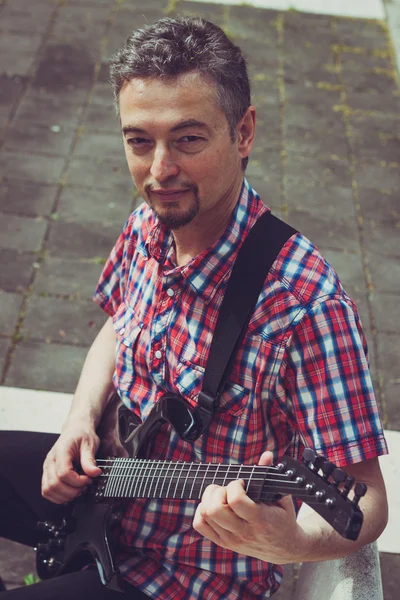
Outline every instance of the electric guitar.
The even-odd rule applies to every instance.
[[[68,505],[65,516],[60,525],[45,521],[38,524],[38,529],[46,533],[47,541],[37,544],[37,570],[40,578],[44,579],[77,570],[95,560],[102,583],[113,589],[122,590],[122,585],[114,559],[111,541],[111,529],[119,522],[118,501],[122,499],[146,498],[187,499],[199,500],[208,484],[227,485],[231,480],[244,479],[247,495],[255,502],[271,503],[288,494],[300,499],[310,506],[342,536],[351,540],[357,540],[363,521],[363,515],[357,504],[368,488],[363,483],[357,483],[344,471],[310,449],[305,450],[301,462],[286,456],[275,466],[175,462],[143,458],[149,440],[164,422],[177,424],[177,415],[183,428],[190,419],[190,412],[182,416],[182,397],[178,401],[172,394],[166,395],[157,403],[144,423],[139,424],[132,412],[122,405],[119,396],[115,393],[102,419],[98,432],[102,441],[97,461],[102,473],[83,495]],[[347,497],[353,487],[353,499]]]

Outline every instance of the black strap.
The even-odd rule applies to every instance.
[[[202,388],[198,400],[198,406],[199,416],[204,425],[203,430],[208,426],[219,403],[219,397],[230,374],[236,352],[246,332],[251,317],[271,266],[285,243],[297,231],[267,211],[260,217],[250,231],[239,252],[233,268],[221,306],[207,361]]]

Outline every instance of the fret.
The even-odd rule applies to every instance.
[[[149,461],[150,466],[149,473],[146,485],[144,491],[146,499],[147,498],[151,498],[155,497],[153,493],[152,492],[152,485],[153,485],[155,481],[155,477],[157,470],[156,465],[156,461]]]
[[[207,476],[210,466],[210,464],[207,464],[207,465],[204,476],[203,475],[203,480],[200,486],[198,497],[200,499],[201,499],[204,489],[203,489],[205,485]]]
[[[169,470],[172,463],[168,463],[166,464],[167,468],[164,476],[163,478],[160,473],[160,480],[162,483],[160,491],[158,495],[159,498],[161,498],[165,497],[163,491],[166,479],[167,479]]]
[[[179,464],[181,465],[180,473],[176,478],[176,483],[174,492],[173,497],[176,498],[178,497],[178,487],[182,480],[182,475],[185,467],[185,463],[183,462]]]
[[[122,491],[124,486],[125,480],[125,464],[127,459],[120,458],[118,459],[119,463],[119,470],[116,479],[116,493],[117,497],[122,497]]]
[[[233,465],[223,465],[226,467],[225,470],[225,475],[221,484],[220,485],[224,486],[226,485],[226,481],[230,470],[230,467]]]
[[[248,478],[247,485],[246,483],[245,488],[246,494],[248,494],[250,485],[251,484],[255,469],[255,465],[254,465],[250,474]]]
[[[202,465],[202,463],[199,463],[197,467],[197,471],[196,475],[194,475],[192,484],[189,495],[189,499],[192,499],[192,496],[194,487],[196,480],[197,477],[200,469]]]
[[[215,484],[218,476],[218,472],[221,465],[220,463],[216,465],[216,468],[212,482],[212,484]]]
[[[128,459],[127,458],[124,464],[124,473],[122,478],[121,497],[129,497],[128,492],[128,490],[130,487],[132,476],[132,472],[133,468],[132,461]]]
[[[136,475],[136,479],[134,488],[133,493],[133,497],[135,498],[139,497],[138,494],[138,490],[141,483],[142,472],[144,467],[144,461],[139,459],[138,464],[139,462],[138,467]]]
[[[193,462],[188,465],[187,473],[183,484],[181,495],[181,499],[186,498],[185,493],[185,489],[188,482],[188,477],[189,479],[191,469],[194,463]]]
[[[177,465],[180,463],[172,463],[174,464],[174,468],[171,476],[170,479],[166,494],[166,498],[170,498],[170,490],[173,480],[177,467]]]
[[[114,459],[112,463],[112,464],[109,468],[109,472],[107,476],[106,477],[106,483],[104,491],[104,497],[108,497],[112,495],[112,485],[113,481],[112,474],[114,469],[115,461]]]
[[[143,461],[143,467],[139,480],[139,487],[137,491],[137,497],[141,498],[142,497],[146,497],[146,494],[143,493],[144,490],[147,482],[147,477],[148,469],[151,463],[150,461]]]

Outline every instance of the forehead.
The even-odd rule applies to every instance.
[[[194,119],[204,122],[212,128],[219,128],[227,123],[224,113],[217,105],[215,90],[211,83],[197,73],[189,73],[180,76],[176,79],[167,81],[157,78],[135,78],[125,84],[120,93],[119,101],[121,122],[122,127],[129,125],[145,128],[150,126],[171,127],[180,121]]]

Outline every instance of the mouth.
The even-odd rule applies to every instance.
[[[160,200],[165,201],[173,201],[178,199],[189,191],[188,189],[179,189],[173,190],[175,189],[167,190],[157,190],[152,189],[150,193],[154,196],[158,197]]]

